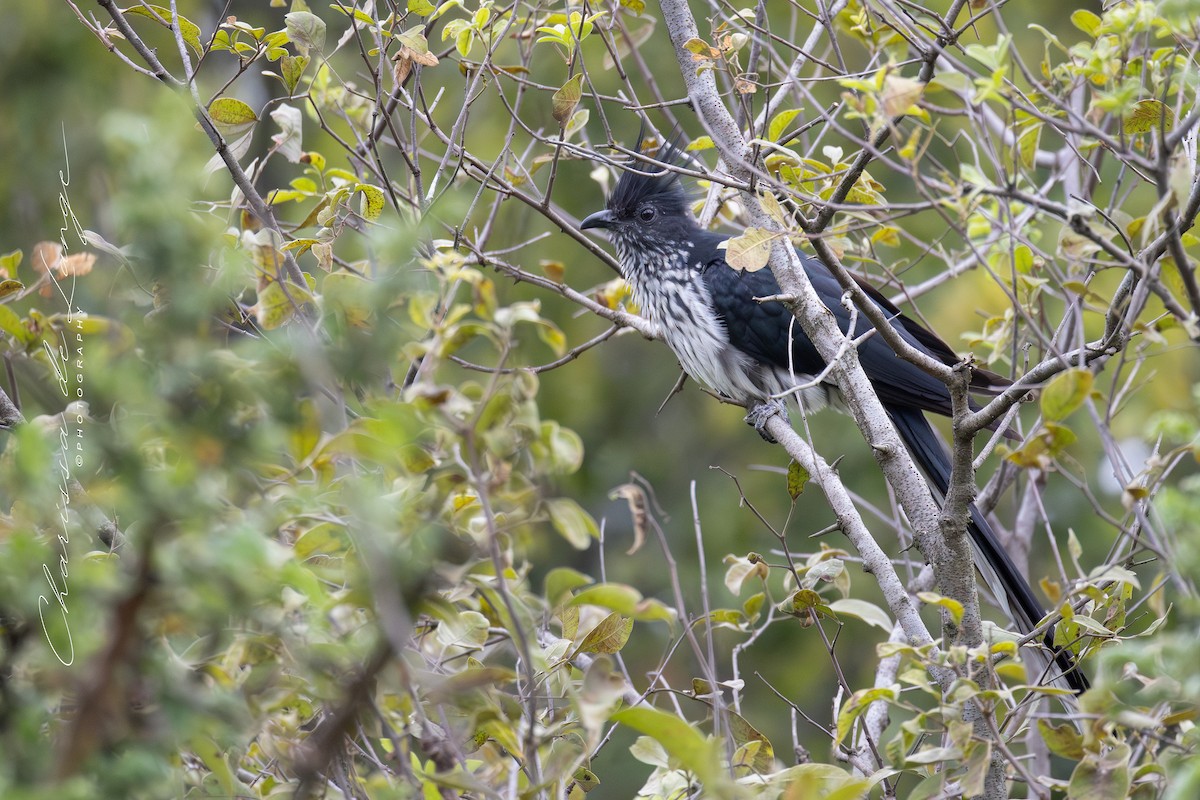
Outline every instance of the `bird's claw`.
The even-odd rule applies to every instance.
[[[774,399],[754,405],[749,411],[744,419],[748,424],[752,425],[762,438],[769,443],[774,444],[778,441],[766,429],[767,422],[775,416],[781,414],[786,416],[786,407],[783,402],[777,399]]]

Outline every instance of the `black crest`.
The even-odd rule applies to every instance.
[[[670,214],[687,214],[689,197],[677,173],[646,162],[634,161],[622,174],[608,199],[607,208],[619,217],[626,217],[632,214],[639,204],[651,201],[662,210]],[[659,162],[673,166],[681,166],[691,160],[680,146],[680,136],[676,135],[659,145],[654,152],[643,148],[644,137],[640,134],[637,145],[638,150]]]

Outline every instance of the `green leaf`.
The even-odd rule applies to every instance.
[[[232,127],[245,125],[259,121],[257,115],[248,104],[235,98],[222,97],[213,101],[208,110],[210,116],[216,124]]]
[[[728,718],[730,733],[737,748],[732,765],[738,775],[747,774],[765,774],[771,772],[774,765],[774,756],[773,747],[767,737],[755,728],[743,716],[729,711]]]
[[[700,151],[714,148],[715,144],[710,136],[700,136],[692,140],[685,148],[688,151]]]
[[[1056,376],[1043,391],[1041,397],[1041,409],[1045,418],[1050,421],[1061,421],[1081,406],[1090,394],[1094,383],[1094,376],[1089,370],[1082,368],[1072,368]]]
[[[601,782],[597,775],[584,767],[579,767],[572,776],[574,783],[586,794],[599,786]]]
[[[294,11],[285,15],[286,29],[290,40],[295,44],[302,55],[307,55],[310,50],[320,52],[325,42],[326,34],[326,23],[320,18],[310,12],[304,11]]]
[[[807,470],[796,461],[792,460],[789,464],[787,474],[787,490],[792,500],[796,500],[804,490],[811,477]]]
[[[356,21],[370,28],[374,29],[379,26],[375,19],[365,12],[359,9],[352,9],[343,5],[335,4],[330,4],[331,9],[351,17]]]
[[[464,58],[468,57],[473,46],[475,39],[476,33],[474,29],[468,26],[463,28],[456,34],[455,39],[456,49],[460,56]]]
[[[581,550],[587,549],[593,539],[599,539],[599,529],[593,518],[575,501],[569,498],[552,498],[544,502],[554,528],[575,548]]]
[[[345,537],[341,526],[330,523],[320,523],[301,534],[293,544],[293,551],[297,559],[303,561],[316,556],[324,556],[344,554],[348,549],[348,543]]]
[[[872,703],[878,700],[893,701],[899,696],[900,686],[896,684],[889,687],[880,687],[856,691],[838,713],[837,724],[837,733],[834,743],[835,747],[845,741],[857,719],[867,710]]]
[[[15,275],[19,266],[23,259],[23,252],[20,248],[0,256],[0,270],[2,270],[10,276]]]
[[[658,742],[668,754],[684,768],[696,773],[705,787],[704,797],[716,797],[720,777],[721,761],[713,742],[702,736],[696,727],[686,720],[655,708],[640,706],[621,710],[612,715],[613,721],[646,735]]]
[[[960,760],[963,754],[960,748],[952,746],[932,746],[923,748],[905,759],[905,765],[921,765],[938,764]]]
[[[821,800],[861,800],[868,795],[870,788],[882,777],[887,777],[887,770],[879,770],[871,780],[854,778],[843,770],[831,764],[815,763],[808,763],[787,768],[772,775],[772,785],[787,786],[783,796],[787,798],[821,798]]]
[[[201,30],[198,25],[179,14],[178,21],[181,37],[185,43],[197,56],[202,56],[204,48],[201,42]],[[138,5],[122,10],[124,14],[140,15],[158,21],[154,16],[156,15],[169,24],[172,18],[171,9],[155,5],[143,6]]]
[[[585,605],[597,605],[627,616],[635,616],[638,606],[642,600],[642,595],[634,588],[624,584],[602,583],[585,589],[574,596],[568,604],[572,606]]]
[[[444,646],[455,646],[473,648],[481,648],[488,638],[489,623],[486,617],[478,612],[470,610],[466,610],[456,614],[449,614],[442,616],[435,633],[437,640]]]
[[[435,10],[435,6],[428,0],[408,0],[407,5],[407,10],[420,16],[427,16]]]
[[[587,575],[576,570],[566,567],[559,567],[551,570],[546,576],[544,583],[545,600],[552,606],[563,600],[563,596],[577,588],[594,583],[594,579]]]
[[[852,598],[841,598],[829,603],[829,609],[836,614],[854,617],[890,633],[893,628],[892,620],[886,612],[878,606],[869,602]]]
[[[572,116],[582,96],[582,89],[583,73],[578,73],[573,76],[558,90],[553,95],[553,116],[560,126],[565,126]]]
[[[1043,127],[1043,121],[1034,119],[1018,122],[1017,149],[1020,162],[1025,169],[1032,169],[1035,164],[1037,152]]]
[[[32,340],[32,334],[22,323],[21,318],[10,308],[6,305],[0,305],[0,330],[13,336],[18,342],[27,343]]]
[[[1092,12],[1084,9],[1080,9],[1073,12],[1070,17],[1072,24],[1080,30],[1095,39],[1096,34],[1102,23],[1101,17]]]
[[[768,139],[782,144],[787,144],[780,139],[788,130],[789,127],[796,117],[801,113],[801,109],[788,109],[780,112],[773,117],[769,123],[768,128]]]
[[[284,55],[281,59],[280,64],[281,76],[289,94],[294,94],[299,81],[310,59],[306,56],[298,56]]]
[[[633,627],[633,620],[613,612],[590,631],[574,653],[606,653],[610,654],[619,652],[627,642]]]
[[[549,471],[560,474],[573,474],[583,465],[584,447],[581,437],[574,431],[552,420],[541,422],[538,441],[530,448],[540,457],[544,457]]]
[[[350,326],[358,328],[367,328],[373,315],[373,309],[371,305],[372,284],[362,277],[353,273],[339,270],[326,275],[321,285],[325,308],[331,311],[335,310],[341,314]]]
[[[1067,797],[1071,800],[1120,800],[1127,797],[1131,785],[1130,768],[1131,747],[1123,742],[1116,745],[1104,755],[1090,753],[1076,766],[1069,783]]]
[[[1081,736],[1071,724],[1064,724],[1056,727],[1046,720],[1040,718],[1037,722],[1040,735],[1051,752],[1058,756],[1076,761],[1084,757],[1084,751]]]

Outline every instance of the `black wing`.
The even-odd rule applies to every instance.
[[[785,306],[777,302],[757,303],[754,298],[780,294],[778,283],[769,269],[747,272],[731,269],[715,245],[721,238],[713,240],[703,278],[733,346],[761,362],[788,369],[788,345],[791,341],[792,368],[797,375],[818,373],[826,364]],[[871,336],[858,346],[860,362],[909,452],[942,497],[950,484],[951,464],[949,456],[922,411],[951,415],[951,402],[948,390],[941,382],[898,356],[881,336]],[[968,532],[981,559],[995,576],[1015,622],[1029,633],[1046,614],[1025,578],[1016,568],[983,515],[972,504]],[[903,314],[874,288],[859,282],[869,296],[893,321],[893,326],[908,343],[950,366],[958,362],[958,357],[942,339]],[[821,261],[801,255],[804,268],[817,294],[834,315],[843,334],[850,329],[852,316],[841,304],[842,289]],[[1045,639],[1059,668],[1077,694],[1087,690],[1088,683],[1068,653],[1053,648],[1053,627],[1049,628]],[[994,373],[979,371],[972,383],[975,388],[996,390],[1009,382]],[[855,325],[856,337],[872,329],[871,323],[860,315]]]
[[[780,294],[778,283],[769,269],[752,272],[736,271],[725,262],[722,251],[715,246],[723,236],[699,242],[709,252],[703,278],[733,346],[761,362],[785,369],[789,368],[788,345],[791,341],[792,368],[797,375],[819,373],[826,364],[790,313],[780,302],[757,303],[754,298]],[[943,383],[898,356],[882,337],[875,335],[862,342],[858,349],[860,362],[884,404],[919,409],[945,415],[951,415],[950,395]],[[960,359],[941,339],[906,316],[874,289],[864,285],[870,297],[893,321],[893,326],[910,345],[951,366]],[[851,315],[841,304],[842,287],[819,260],[801,255],[802,263],[815,291],[834,316],[843,333],[850,329]],[[870,322],[860,313],[853,331],[857,337],[873,329]],[[988,373],[978,380],[982,389],[992,384],[993,374]],[[1003,385],[1004,380],[996,374],[993,379]]]

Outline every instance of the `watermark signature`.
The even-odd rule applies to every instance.
[[[77,483],[73,473],[84,466],[84,438],[85,406],[83,320],[86,315],[75,304],[75,276],[71,274],[69,283],[60,282],[51,268],[47,274],[66,307],[65,323],[59,330],[59,340],[57,348],[45,341],[43,345],[55,375],[58,386],[68,404],[67,409],[63,412],[57,461],[59,494],[57,506],[61,531],[58,535],[59,556],[56,573],[47,562],[41,565],[53,602],[44,594],[39,596],[39,615],[45,637],[53,653],[65,667],[74,663],[75,655],[69,621],[68,596],[70,525],[69,510],[72,486]],[[65,172],[59,169],[59,205],[62,216],[59,239],[64,256],[70,249],[67,241],[72,231],[82,246],[88,244],[88,239],[72,208],[68,193],[71,178],[65,126],[63,136]],[[56,604],[61,617],[65,641],[56,642],[46,623],[46,613]]]

